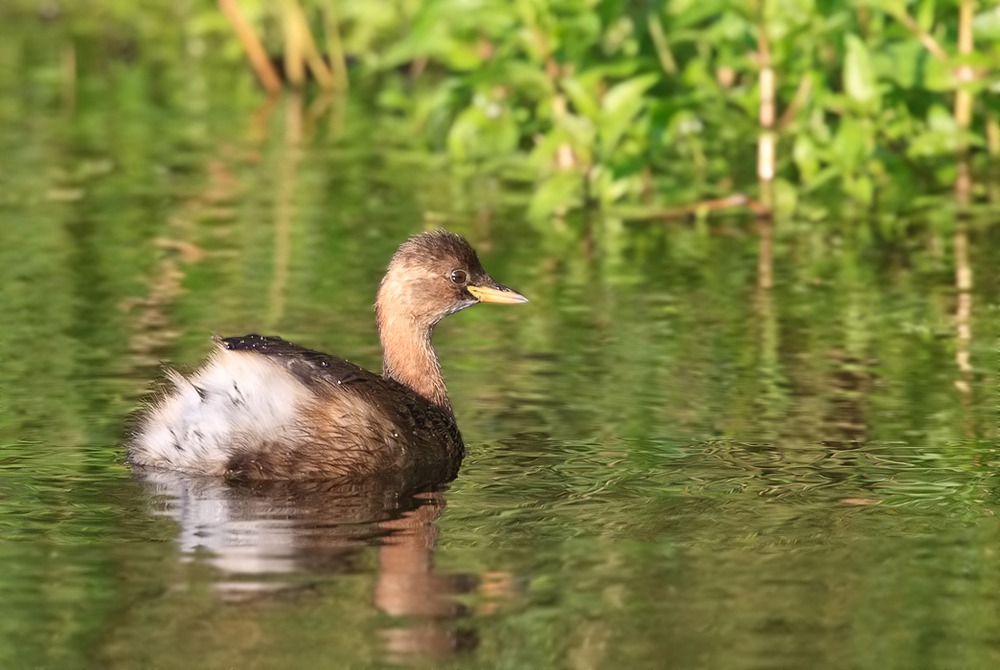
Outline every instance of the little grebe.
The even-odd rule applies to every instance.
[[[216,339],[217,350],[202,368],[189,377],[168,370],[173,387],[140,417],[128,448],[128,462],[136,467],[173,470],[195,475],[223,476],[234,479],[354,479],[421,471],[421,477],[444,481],[453,477],[465,452],[430,337],[440,319],[479,302],[526,303],[526,297],[496,282],[484,271],[473,248],[460,236],[443,231],[418,234],[402,244],[392,258],[378,292],[374,311],[384,356],[381,376],[339,358],[303,348],[276,337],[254,335]]]

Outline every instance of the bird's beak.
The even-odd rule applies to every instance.
[[[492,281],[492,285],[470,285],[466,287],[469,293],[480,302],[487,302],[505,304],[515,304],[528,302],[528,298],[521,294],[505,286]]]

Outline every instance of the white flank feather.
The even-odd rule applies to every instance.
[[[221,349],[190,379],[173,370],[167,372],[173,388],[143,417],[132,440],[130,459],[135,465],[178,470],[192,474],[223,475],[236,446],[257,444],[263,439],[276,442],[290,439],[296,425],[296,410],[309,399],[309,391],[278,364],[257,353]]]

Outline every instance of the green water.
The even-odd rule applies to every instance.
[[[265,110],[247,80],[216,80],[194,70],[183,81],[115,67],[66,91],[56,67],[23,67],[44,50],[2,48],[0,114],[0,668],[282,668],[414,665],[478,668],[839,667],[996,667],[1000,662],[1000,588],[997,425],[1000,235],[990,216],[968,224],[969,262],[974,277],[968,342],[957,337],[954,260],[947,202],[878,242],[879,223],[862,218],[830,226],[795,220],[777,224],[773,290],[758,289],[759,237],[752,221],[728,218],[707,224],[635,225],[597,217],[534,228],[523,221],[524,191],[401,149],[394,122],[355,100],[323,110],[288,98]],[[441,493],[400,500],[390,492],[289,486],[243,489],[177,478],[134,479],[123,464],[121,441],[162,361],[192,367],[207,351],[209,334],[272,333],[379,367],[371,309],[375,286],[394,247],[410,233],[436,225],[467,235],[494,277],[531,297],[527,306],[480,306],[445,321],[435,338],[469,455],[457,480]],[[971,373],[956,364],[958,349],[968,349]]]

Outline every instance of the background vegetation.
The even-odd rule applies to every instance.
[[[13,0],[13,11],[38,15],[38,28],[55,34],[64,51],[62,67],[95,68],[137,61],[164,71],[180,61],[191,67],[248,68],[238,37],[254,35],[287,83],[326,89],[350,89],[405,121],[391,141],[446,156],[459,174],[493,175],[530,193],[530,219],[540,223],[575,209],[597,207],[629,219],[671,217],[706,199],[731,198],[707,207],[761,201],[757,211],[778,211],[817,220],[877,212],[898,223],[899,214],[932,206],[938,195],[956,188],[961,206],[998,198],[996,161],[1000,153],[1000,7],[976,0],[851,0],[680,0],[674,3],[615,0],[391,0],[346,3],[342,0],[223,0],[217,3],[109,0],[78,2]],[[282,86],[257,62],[265,89]]]

